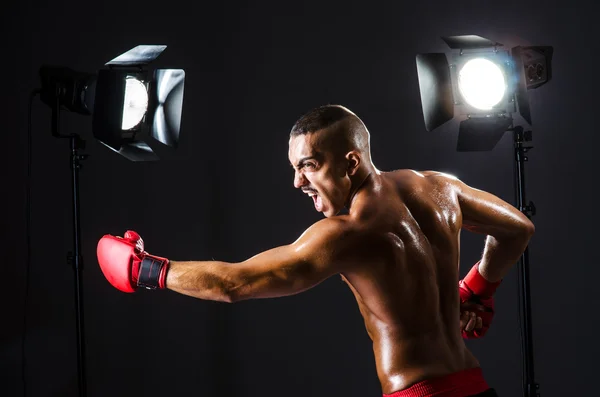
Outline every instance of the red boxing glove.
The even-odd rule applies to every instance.
[[[470,331],[462,330],[462,336],[466,339],[479,338],[485,335],[491,324],[494,313],[494,302],[493,295],[497,288],[500,284],[502,280],[495,282],[488,282],[479,272],[478,267],[480,262],[477,262],[465,277],[464,279],[459,281],[459,292],[461,305],[472,303],[481,305],[485,307],[485,311],[468,309],[475,312],[477,316],[482,318],[482,328]]]
[[[150,289],[165,288],[166,275],[169,263],[168,259],[151,255],[144,251],[144,243],[140,236],[134,231],[127,231],[123,238],[110,235],[103,236],[99,241],[97,247],[97,256],[102,272],[110,283],[116,288],[124,292],[135,292],[138,286]]]

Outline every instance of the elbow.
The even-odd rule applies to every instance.
[[[516,232],[513,235],[513,239],[516,240],[521,241],[523,244],[528,245],[530,240],[535,232],[535,226],[530,220],[526,218],[526,219]]]
[[[224,279],[222,285],[220,296],[221,297],[220,301],[227,303],[234,303],[251,298],[247,296],[248,279],[247,279],[237,266],[231,266],[228,273]]]
[[[525,225],[524,229],[524,233],[527,237],[529,240],[535,233],[535,226],[532,221],[528,219],[528,220]]]
[[[218,293],[215,293],[212,300],[224,303],[234,303],[241,300],[238,294],[234,288],[232,288],[227,284],[223,284],[219,289]]]
[[[512,241],[515,243],[519,244],[523,243],[527,245],[535,232],[535,226],[528,218],[524,217],[519,223],[513,225],[511,229],[504,232],[505,233],[490,234],[498,240],[507,241]]]
[[[229,289],[224,291],[223,292],[221,301],[225,303],[235,303],[240,301],[243,300],[239,293],[234,289]]]
[[[233,295],[228,293],[224,293],[221,298],[220,301],[224,303],[234,303],[237,301]]]
[[[519,215],[518,219],[515,219],[512,235],[517,239],[521,240],[524,239],[528,241],[534,235],[535,231],[535,226],[529,217],[520,211],[518,214]]]

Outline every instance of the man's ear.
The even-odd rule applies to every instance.
[[[360,154],[356,151],[352,151],[347,153],[346,158],[348,162],[347,171],[348,176],[352,176],[357,172],[359,167],[361,163],[361,158]]]

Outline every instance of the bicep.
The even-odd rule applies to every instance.
[[[468,230],[473,232],[491,235],[495,237],[512,236],[527,233],[532,233],[534,228],[532,222],[520,211],[512,205],[492,194],[479,189],[473,188],[458,180],[454,182],[455,189],[463,220],[463,227]]]
[[[234,265],[236,269],[234,295],[246,298],[268,298],[296,294],[312,287],[324,279],[324,272],[313,261],[300,257],[291,245],[274,248],[259,254],[247,260]]]
[[[322,227],[318,227],[314,229],[310,228],[294,243],[268,250],[239,263],[232,265],[234,270],[234,280],[233,295],[239,299],[265,298],[292,295],[306,290],[313,287],[333,275],[341,271],[340,260],[333,254],[340,251],[338,244],[339,240],[335,230],[327,230]]]

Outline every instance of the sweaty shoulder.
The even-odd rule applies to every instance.
[[[343,256],[353,244],[357,241],[358,235],[358,229],[355,223],[347,216],[334,216],[336,217],[326,218],[319,221],[310,226],[294,243],[297,250],[312,251],[318,256],[327,257],[331,259],[335,257]]]
[[[389,173],[392,178],[398,183],[398,187],[402,192],[415,194],[424,193],[433,193],[435,192],[447,194],[455,191],[459,179],[452,175],[444,172],[428,170],[429,171],[419,171],[408,169],[401,169]]]
[[[436,180],[443,181],[455,181],[459,179],[450,174],[439,171],[432,170],[420,171],[409,169],[401,169],[390,172],[390,174],[394,174],[399,178],[405,180],[411,179],[418,180],[427,180],[432,181]]]
[[[327,241],[340,239],[348,234],[351,229],[351,223],[346,216],[334,216],[336,217],[326,218],[315,223],[305,230],[296,242],[315,239]]]

